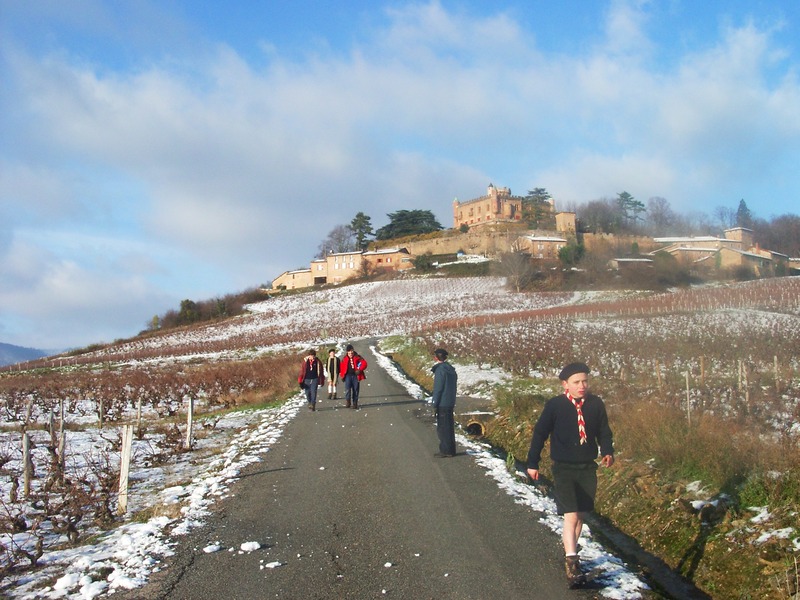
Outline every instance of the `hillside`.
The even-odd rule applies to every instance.
[[[49,566],[41,575],[56,580],[65,555],[73,562],[81,544],[112,525],[130,539],[139,535],[169,553],[167,535],[188,527],[237,473],[227,467],[247,460],[242,445],[262,448],[279,433],[279,421],[293,417],[295,360],[306,347],[339,347],[348,340],[373,337],[424,387],[433,346],[447,345],[461,377],[460,395],[486,398],[497,413],[486,434],[510,467],[524,453],[539,401],[554,391],[554,374],[564,361],[580,356],[595,369],[596,390],[607,399],[617,439],[619,465],[601,485],[601,516],[715,598],[738,598],[741,589],[754,598],[786,597],[794,581],[786,573],[800,546],[795,516],[798,445],[800,314],[800,279],[788,278],[665,293],[583,293],[513,294],[500,278],[428,278],[368,283],[275,297],[250,306],[250,314],[212,324],[153,334],[83,354],[36,362],[38,370],[0,376],[0,392],[6,408],[1,443],[4,448],[2,496],[10,499],[3,522],[6,577],[24,570],[31,558]],[[125,520],[115,516],[114,474],[118,472],[119,424],[135,422],[138,406],[144,415],[134,446],[133,514]],[[51,434],[45,425],[64,402],[68,443],[86,463],[66,462],[66,469],[79,467],[85,487],[80,497],[58,486],[65,473],[53,469],[58,430]],[[52,508],[45,518],[20,498],[19,428],[31,415],[28,428],[36,440],[33,496]],[[184,447],[187,405],[192,400],[202,422],[190,450]],[[147,567],[133,574],[113,566],[114,581],[147,579]],[[90,577],[102,592],[111,586],[99,565]],[[199,490],[186,485],[205,472]],[[769,450],[777,445],[782,451],[782,465]],[[55,538],[37,532],[60,532]]]

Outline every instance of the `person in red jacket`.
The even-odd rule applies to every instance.
[[[316,351],[312,348],[303,360],[298,378],[299,386],[304,390],[308,404],[308,408],[314,412],[316,408],[317,390],[319,386],[324,386],[325,381],[323,366],[321,362],[316,356]]]
[[[345,390],[346,408],[358,409],[360,381],[365,379],[364,371],[367,367],[367,361],[362,357],[356,353],[352,345],[347,345],[345,357],[341,360],[340,373],[340,377],[344,383]]]

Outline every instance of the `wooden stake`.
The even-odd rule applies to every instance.
[[[187,418],[187,431],[185,443],[185,447],[188,451],[192,446],[193,411],[194,403],[194,399],[190,398],[189,402],[189,406]]]
[[[690,398],[690,374],[687,370],[685,374],[686,386],[686,399],[687,421],[690,426],[691,424]]]
[[[133,425],[124,425],[122,432],[121,456],[120,469],[120,477],[118,499],[118,514],[122,515],[127,512],[128,492],[130,463],[132,447],[133,429]]]
[[[30,440],[28,432],[24,432],[22,439],[23,463],[23,496],[28,499],[30,493],[32,474],[32,461],[30,451]]]
[[[701,355],[700,360],[700,370],[701,386],[705,386],[705,357]]]

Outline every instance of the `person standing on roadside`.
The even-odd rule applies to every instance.
[[[456,452],[454,410],[456,399],[457,375],[455,368],[447,362],[448,354],[447,349],[439,348],[434,351],[434,356],[437,362],[432,368],[434,379],[432,398],[437,427],[437,434],[439,441],[439,451],[433,456],[445,458],[455,456]]]
[[[328,399],[337,399],[337,385],[340,375],[341,359],[336,356],[336,350],[332,347],[328,352],[328,357],[326,365],[326,369],[328,376]]]
[[[340,369],[340,376],[344,383],[345,392],[346,408],[358,409],[358,405],[360,388],[360,383],[365,377],[364,371],[367,367],[367,361],[357,353],[352,345],[346,345],[346,356],[342,359]]]
[[[308,407],[312,411],[316,411],[317,393],[317,389],[325,383],[323,366],[321,362],[316,356],[316,350],[310,349],[303,361],[298,379],[301,388],[305,391]]]
[[[552,398],[547,402],[534,428],[527,460],[527,472],[532,480],[538,481],[540,456],[546,440],[550,437],[550,452],[557,510],[564,518],[562,537],[565,554],[565,569],[569,585],[576,586],[585,581],[586,575],[581,571],[578,553],[578,542],[587,512],[593,512],[597,486],[598,451],[601,457],[600,464],[607,468],[614,464],[613,436],[608,421],[605,405],[601,398],[589,392],[589,368],[585,363],[575,362],[565,366],[559,374],[564,393]]]

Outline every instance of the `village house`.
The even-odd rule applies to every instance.
[[[758,276],[774,274],[776,266],[781,263],[788,263],[789,256],[762,249],[754,243],[752,230],[740,227],[725,230],[723,238],[709,236],[695,237],[655,238],[655,242],[665,245],[651,253],[667,252],[683,263],[698,269],[733,269],[741,267],[749,268]]]
[[[567,239],[560,237],[536,235],[526,235],[518,237],[512,245],[511,251],[529,254],[532,258],[544,260],[553,260],[558,259],[559,252],[563,247],[567,245]]]
[[[311,261],[309,269],[300,269],[284,272],[272,281],[272,289],[295,289],[330,283],[338,284],[346,280],[366,272],[385,271],[398,271],[413,268],[412,257],[406,248],[388,248],[372,251],[357,251],[338,253],[329,253],[326,257]]]
[[[283,290],[309,287],[313,285],[312,269],[299,269],[284,272],[272,281],[272,289],[283,289]]]
[[[367,261],[371,271],[401,271],[413,268],[413,258],[407,248],[387,248],[371,251],[367,251],[363,253],[363,259]]]

